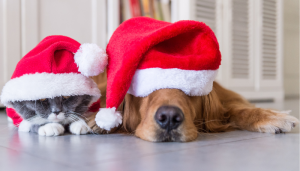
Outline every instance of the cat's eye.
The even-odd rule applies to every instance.
[[[64,99],[67,99],[71,96],[63,96]]]
[[[40,101],[45,101],[46,99],[45,97],[44,99],[40,99]]]

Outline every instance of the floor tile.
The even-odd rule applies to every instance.
[[[82,169],[79,169],[62,164],[53,162],[46,159],[44,159],[40,157],[36,157],[29,154],[24,153],[9,149],[1,147],[0,148],[0,170],[3,171],[57,171],[61,170],[66,171],[78,171]]]
[[[268,170],[277,171],[295,171],[299,170],[299,134],[283,134],[260,138],[213,145],[203,146],[198,148],[182,150],[171,152],[145,156],[138,159],[134,159],[123,158],[122,160],[102,162],[94,165],[90,165],[85,167],[86,170],[116,170],[133,171],[138,170],[149,171],[153,170],[158,171],[172,170],[173,171],[191,170],[228,171],[264,171]]]

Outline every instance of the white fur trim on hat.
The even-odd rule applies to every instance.
[[[12,79],[6,83],[2,91],[1,96],[1,103],[8,107],[12,107],[11,102],[17,101],[32,100],[36,100],[46,98],[52,98],[58,96],[84,95],[88,95],[93,96],[91,104],[99,99],[101,95],[96,83],[90,78],[86,77],[81,74],[73,73],[56,74],[50,73],[37,73],[33,74],[26,74],[20,77]]]
[[[99,47],[95,44],[85,43],[86,44],[82,44],[74,56],[75,63],[76,63],[79,69],[77,70],[80,72],[84,75],[88,77],[91,76],[95,76],[103,72],[104,72],[105,69],[108,63],[108,59],[107,55],[104,50]]]
[[[116,111],[116,108],[114,107],[110,108],[100,108],[100,109],[96,116],[95,120],[97,125],[101,128],[109,131],[110,130],[113,128],[117,127],[118,125],[122,123],[122,117],[120,113],[121,112]]]
[[[214,80],[217,74],[217,70],[201,70],[197,71],[193,70],[185,70],[174,68],[170,69],[152,68],[147,69],[137,69],[131,83],[128,93],[133,95],[137,97],[146,97],[151,93],[157,90],[166,88],[175,89],[180,89],[186,94],[190,96],[200,96],[209,94],[212,90]]]

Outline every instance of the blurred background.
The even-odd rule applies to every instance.
[[[258,101],[267,101],[280,102],[286,98],[299,98],[299,0],[294,0],[0,0],[0,90],[10,78],[18,61],[44,38],[49,35],[65,35],[73,38],[82,43],[95,43],[104,49],[113,31],[124,21],[135,16],[145,16],[174,23],[179,20],[192,20],[203,21],[212,28],[218,39],[222,55],[222,63],[217,80],[226,87],[240,93],[248,99]]]

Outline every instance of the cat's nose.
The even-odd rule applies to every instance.
[[[59,111],[53,111],[55,112],[51,112],[54,113],[56,115],[57,115],[61,112]]]

